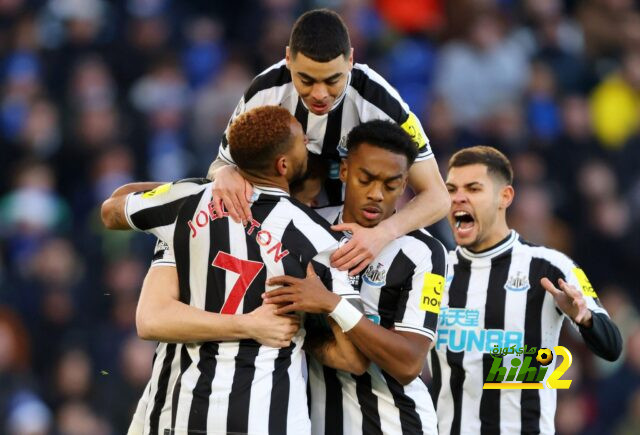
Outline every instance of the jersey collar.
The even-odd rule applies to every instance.
[[[472,252],[466,248],[458,246],[456,249],[460,254],[463,257],[469,260],[485,259],[489,258],[493,258],[511,249],[518,238],[518,234],[515,230],[511,230],[509,236],[508,236],[496,245],[486,250],[476,253]]]
[[[261,194],[265,195],[278,196],[289,197],[290,195],[289,193],[279,188],[262,186],[253,186],[253,193],[250,202],[255,202]]]

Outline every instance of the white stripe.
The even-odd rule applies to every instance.
[[[454,413],[453,399],[450,386],[451,372],[451,368],[446,359],[446,351],[441,352],[437,351],[435,354],[438,360],[441,370],[441,389],[438,398],[437,405],[438,427],[441,434],[449,434],[451,431]]]
[[[200,360],[200,345],[192,344],[185,344],[192,361],[191,365],[187,369],[183,374],[180,380],[180,389],[178,393],[178,402],[175,425],[176,433],[180,433],[188,428],[188,423],[193,395],[193,391],[196,386],[200,373],[197,367]],[[173,386],[169,392],[173,393]],[[169,421],[171,414],[169,411]]]
[[[209,400],[209,404],[207,418],[207,430],[210,431],[226,433],[227,429],[227,418],[229,402],[229,395],[232,385],[235,372],[235,358],[239,349],[239,342],[223,342],[219,343],[218,352],[216,356],[216,369],[211,385],[211,396]]]
[[[159,419],[159,423],[158,427],[161,434],[165,428],[170,428],[171,424],[172,399],[175,385],[180,372],[180,364],[181,352],[183,344],[176,344],[175,353],[171,363],[170,373],[166,395]],[[147,408],[147,419],[149,419],[150,414],[152,411],[153,405]]]
[[[310,152],[317,154],[321,153],[327,125],[328,115],[323,115],[319,116],[309,111],[307,122],[307,135],[309,140],[307,147]]]
[[[351,435],[362,434],[362,414],[359,403],[357,398],[356,383],[349,373],[337,370],[337,377],[341,385],[343,417],[343,433],[346,435]]]
[[[461,422],[461,433],[468,433],[477,431],[477,425],[484,383],[483,370],[483,353],[472,350],[464,353],[463,365],[465,376],[462,393]],[[478,325],[480,329],[485,328],[484,323],[487,299],[487,292],[491,268],[491,259],[483,259],[472,262],[467,295],[466,308],[479,311]]]
[[[322,365],[315,357],[308,357],[309,371],[309,380],[311,393],[310,404],[311,426],[311,433],[314,435],[325,435],[326,395],[326,390]]]

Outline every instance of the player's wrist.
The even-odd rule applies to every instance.
[[[250,313],[245,314],[235,315],[229,316],[230,320],[234,326],[235,335],[236,335],[238,339],[256,339],[257,337],[255,325],[255,316]]]
[[[334,293],[327,290],[327,295],[324,302],[323,311],[324,313],[328,314],[334,311],[342,299],[340,296]]]
[[[376,228],[378,230],[382,237],[385,237],[389,240],[393,240],[405,234],[400,231],[400,227],[395,221],[397,214],[396,214],[380,222]]]
[[[358,322],[363,318],[363,314],[347,300],[341,297],[339,302],[336,306],[334,310],[329,313],[329,316],[336,322],[343,332],[347,332],[354,328]]]
[[[592,327],[593,323],[592,317],[593,318],[591,310],[587,310],[587,312],[584,317],[579,324],[579,326],[583,327],[588,329]]]

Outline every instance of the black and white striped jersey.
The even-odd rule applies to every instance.
[[[310,261],[331,290],[348,299],[360,299],[351,286],[347,274],[329,268],[329,256],[338,246],[341,235],[330,232],[328,224],[309,209],[291,198],[281,189],[255,187],[251,206],[253,221],[244,226],[224,216],[216,216],[211,203],[211,184],[205,180],[185,180],[161,186],[149,192],[132,194],[127,197],[126,216],[130,227],[153,234],[166,243],[175,256],[181,301],[207,311],[231,314],[250,312],[262,304],[261,294],[269,289],[264,282],[270,277],[285,274],[300,277],[306,276],[306,265]],[[132,427],[141,427],[144,434],[228,433],[289,434],[310,433],[310,424],[306,402],[306,387],[302,372],[302,344],[305,332],[302,328],[288,348],[279,349],[262,346],[253,340],[159,345],[154,360],[152,378],[139,405]]]
[[[366,65],[356,63],[353,67],[343,94],[336,100],[331,111],[323,115],[316,115],[308,110],[295,88],[286,61],[282,60],[255,77],[253,81],[238,104],[229,124],[240,114],[256,107],[267,105],[277,105],[288,109],[301,124],[308,138],[308,150],[312,153],[320,155],[330,161],[329,177],[337,180],[339,159],[346,153],[346,136],[353,128],[361,123],[378,119],[393,121],[402,126],[412,137],[419,148],[418,161],[434,157],[428,139],[419,121],[393,87],[382,77]],[[217,156],[229,163],[233,163],[226,137],[226,130]]]
[[[540,278],[547,277],[555,284],[560,277],[583,292],[588,306],[594,313],[606,313],[597,300],[597,296],[585,275],[567,256],[555,250],[530,244],[512,230],[508,237],[495,247],[485,252],[475,253],[460,247],[450,254],[450,269],[441,309],[435,347],[430,353],[429,363],[433,379],[431,391],[438,416],[439,431],[443,434],[475,434],[479,433],[504,434],[554,434],[554,420],[556,405],[556,391],[548,388],[537,390],[482,390],[493,361],[490,352],[494,346],[520,348],[524,346],[551,349],[557,345],[564,315],[557,307],[553,298],[540,284]],[[507,355],[503,360],[503,366],[510,367],[510,362],[514,355]],[[550,366],[545,379],[550,375],[555,366],[555,359]],[[531,367],[541,367],[534,357]]]
[[[340,434],[411,434],[436,433],[436,416],[429,392],[422,379],[417,378],[405,387],[376,365],[372,363],[365,374],[358,376],[323,366],[313,358],[309,358],[310,405],[311,412],[312,433],[329,435]],[[446,267],[446,250],[442,244],[423,230],[418,230],[401,237],[390,243],[361,275],[357,276],[354,285],[359,291],[368,318],[386,328],[419,334],[433,339],[436,329]],[[329,207],[317,210],[331,223],[340,223],[342,207]]]

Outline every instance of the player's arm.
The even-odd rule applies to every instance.
[[[558,308],[575,324],[590,350],[600,357],[609,361],[614,361],[620,356],[622,349],[622,338],[619,330],[599,303],[597,295],[583,270],[573,265],[563,268],[564,277],[557,278],[557,286],[548,278],[542,278],[541,283],[545,290],[552,295]]]
[[[333,319],[318,315],[308,315],[305,324],[306,333],[304,346],[305,350],[309,352],[322,364],[329,367],[358,375],[363,374],[367,369],[369,365],[369,360],[353,345]],[[322,320],[323,325],[319,325],[311,326],[309,323],[317,323]],[[315,322],[311,322],[308,320],[314,320],[315,316]]]
[[[157,182],[137,182],[133,183],[129,183],[119,187],[113,192],[109,198],[103,202],[101,209],[101,218],[106,228],[114,230],[123,230],[131,228],[124,215],[124,209],[126,201],[126,196],[131,193],[151,190],[165,183]]]
[[[150,268],[144,281],[136,313],[136,325],[138,334],[142,339],[169,342],[180,342],[184,343],[223,340],[254,339],[263,344],[274,347],[286,347],[299,328],[299,316],[283,316],[275,314],[275,306],[263,305],[250,313],[233,315],[208,312],[179,301],[179,289],[177,273],[175,267],[167,266],[155,266]]]

